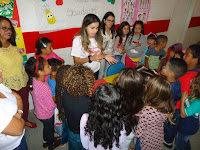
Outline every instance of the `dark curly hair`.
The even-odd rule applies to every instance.
[[[62,61],[55,58],[51,58],[53,59],[49,59],[47,60],[50,66],[51,66],[51,70],[53,71],[57,71],[58,67],[62,65]]]
[[[128,125],[127,123],[126,129],[130,128],[131,129],[136,126],[138,122],[138,117],[134,114],[136,114],[143,108],[144,104],[143,98],[144,96],[144,80],[141,74],[134,69],[130,68],[124,68],[118,77],[115,82],[116,86],[120,88],[121,99],[123,103],[123,106],[125,110],[127,117]]]
[[[73,65],[75,66],[71,66],[65,73],[62,78],[61,85],[67,92],[69,94],[72,96],[77,97],[88,96],[92,95],[93,88],[95,80],[94,74],[92,70],[82,65]]]
[[[10,20],[7,18],[3,16],[0,16],[0,22],[4,20],[8,21],[10,24],[12,32],[10,40],[9,38],[8,41],[11,45],[16,46],[16,40],[15,42],[16,37],[16,33],[14,28]],[[0,40],[0,47],[2,47],[2,43]]]
[[[113,141],[116,141],[116,146],[119,147],[119,137],[121,136],[120,131],[123,131],[126,118],[125,116],[124,116],[122,104],[120,97],[119,90],[114,86],[116,85],[108,84],[100,84],[97,88],[93,94],[89,111],[89,115],[87,123],[85,128],[86,134],[90,135],[90,140],[94,141],[94,145],[96,148],[99,144],[106,149],[108,149],[106,148],[112,149],[113,145]]]
[[[36,73],[35,72],[37,60],[37,57],[30,57],[26,63],[25,65],[25,69],[29,77],[29,82],[30,90],[33,90],[32,85],[33,77],[38,77],[38,73]],[[38,67],[38,71],[37,72],[40,70],[42,71],[44,69],[44,65],[45,59],[43,57],[39,57],[38,59],[39,59]]]
[[[62,78],[65,73],[70,67],[70,65],[64,65],[60,67],[57,71],[56,77],[56,81],[55,94],[56,92],[55,98],[56,96],[56,101],[57,107],[59,111],[59,116],[63,121],[65,120],[65,116],[64,111],[62,105],[62,90],[63,88],[61,82],[62,82]]]

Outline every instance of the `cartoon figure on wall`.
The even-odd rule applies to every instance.
[[[53,24],[56,23],[56,18],[55,17],[49,9],[47,9],[46,12],[46,17],[49,24]]]
[[[106,0],[112,4],[115,4],[115,0]]]
[[[0,0],[0,15],[8,18],[12,18],[13,17],[14,5],[14,0]]]
[[[121,14],[121,18],[120,22],[126,21],[129,22],[130,25],[133,25],[134,12],[135,8],[135,1],[137,0],[122,0],[122,7]]]

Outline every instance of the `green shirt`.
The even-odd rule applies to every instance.
[[[185,112],[187,116],[190,116],[195,115],[193,116],[198,117],[200,112],[200,99],[195,99],[191,100],[191,96],[189,97],[188,98],[185,102]]]

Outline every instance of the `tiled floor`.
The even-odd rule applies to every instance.
[[[25,127],[26,129],[26,133],[25,133],[28,146],[29,150],[43,150],[42,144],[43,142],[42,133],[43,135],[42,131],[43,133],[42,127],[42,123],[37,119],[36,118],[32,111],[29,114],[29,120],[33,122],[36,122],[38,126],[37,128],[33,129],[32,129]],[[192,150],[200,150],[200,129],[197,134],[193,136],[192,136],[190,141],[191,141]],[[67,145],[64,147],[59,147],[55,149],[57,150],[66,150],[68,149]],[[171,150],[169,149],[164,146],[163,145],[163,150]]]

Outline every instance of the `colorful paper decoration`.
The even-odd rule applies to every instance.
[[[115,0],[106,0],[112,4],[115,4]]]
[[[14,0],[0,0],[0,15],[8,18],[12,18],[13,16],[14,4]]]

